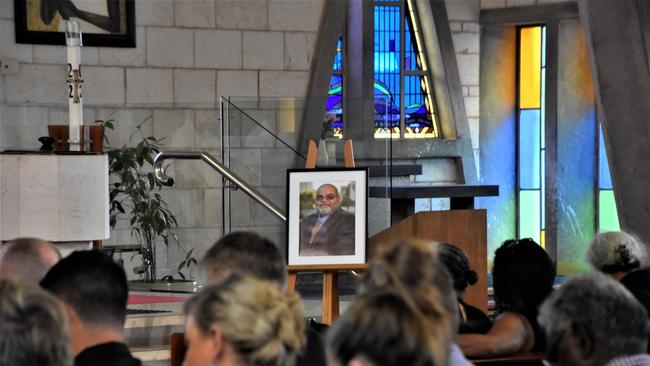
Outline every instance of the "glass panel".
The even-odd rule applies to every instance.
[[[540,241],[540,212],[541,214],[540,205],[540,190],[523,190],[519,192],[519,238],[525,238],[529,237],[539,243]]]
[[[337,45],[337,50],[335,56],[333,68],[334,71],[342,71],[343,69],[343,63],[342,42],[342,34],[339,38]]]
[[[541,228],[543,229],[547,228],[545,226],[545,192],[545,150],[541,150],[541,178],[540,176],[541,184]]]
[[[405,93],[404,97],[405,103],[405,138],[429,138],[436,137],[433,124],[434,115],[428,111],[432,108],[427,108],[430,104],[430,98],[424,76],[406,76],[404,85],[405,89]]]
[[[414,46],[414,36],[411,31],[410,21],[405,21],[405,58],[404,66],[405,70],[419,70],[419,55],[416,53],[417,51]]]
[[[599,231],[616,231],[620,230],[620,226],[618,220],[616,204],[614,195],[613,190],[601,190],[599,193],[599,219],[598,221]]]
[[[326,104],[326,114],[324,123],[329,124],[324,126],[325,129],[330,129],[334,137],[342,138],[343,122],[343,75],[337,74],[333,74],[330,81],[330,87]]]
[[[400,118],[400,77],[401,73],[400,56],[400,8],[395,6],[375,6],[374,35],[374,91],[375,99],[388,102],[387,106],[375,104],[375,109],[388,117],[383,121],[376,121],[375,127],[386,129],[397,127],[399,134]]]
[[[545,68],[541,70],[541,91],[542,95],[541,100],[541,129],[540,127],[541,133],[541,148],[544,149],[545,147],[545,102],[546,82],[546,78],[545,80],[546,72],[545,74],[546,69]]]
[[[540,110],[520,110],[519,139],[519,164],[520,188],[525,189],[540,189]]]
[[[541,104],[541,77],[540,73],[541,65],[541,26],[535,27],[520,28],[520,71],[519,75],[520,81],[519,85],[520,89],[520,108],[540,108]]]
[[[545,48],[546,42],[546,27],[542,25],[542,30],[541,49],[541,64],[544,69],[546,66],[546,46]],[[541,94],[544,95],[544,93]]]
[[[602,127],[599,123],[599,149],[598,153],[599,157],[599,181],[598,185],[600,189],[612,189],[611,175],[609,167],[606,149],[604,143],[604,139],[602,129]]]

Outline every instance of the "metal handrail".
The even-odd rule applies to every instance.
[[[184,160],[202,160],[218,172],[225,178],[231,182],[254,200],[266,208],[283,221],[286,221],[286,216],[284,212],[272,203],[263,195],[252,187],[241,178],[235,174],[212,156],[205,152],[192,152],[181,151],[177,152],[161,152],[157,154],[154,160],[154,174],[156,179],[163,185],[168,186],[172,186],[174,182],[173,178],[166,176],[162,165],[164,161],[169,159]]]

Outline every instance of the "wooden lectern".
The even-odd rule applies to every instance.
[[[419,212],[404,219],[398,223],[370,238],[368,245],[370,259],[379,246],[397,241],[401,239],[410,238],[428,240],[453,244],[461,248],[469,259],[472,269],[478,273],[478,282],[466,289],[464,299],[468,303],[487,313],[487,237],[486,210],[459,210]]]

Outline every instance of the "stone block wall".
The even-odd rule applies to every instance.
[[[87,123],[96,119],[116,118],[115,130],[108,133],[110,144],[117,147],[128,143],[136,125],[141,124],[143,133],[165,139],[165,149],[205,150],[220,158],[220,114],[218,100],[220,96],[273,98],[278,97],[305,97],[324,0],[136,0],[136,48],[112,48],[82,47],[84,119]],[[0,148],[38,149],[37,137],[47,135],[47,124],[64,124],[67,120],[65,73],[66,52],[64,46],[15,44],[13,0],[0,0],[0,61],[18,61],[18,72],[0,75]],[[168,173],[176,179],[174,188],[165,188],[162,193],[179,220],[179,227],[175,232],[186,250],[195,246],[198,258],[221,234],[221,177],[201,162],[171,162]],[[248,170],[253,185],[278,200],[284,207],[284,179],[273,168],[284,169],[282,162],[290,159],[282,149],[276,151],[275,143],[255,129],[243,133],[233,157],[242,157],[239,167],[244,176]],[[236,207],[239,217],[232,222],[238,228],[252,228],[254,223],[263,225],[259,231],[279,238],[285,226],[262,214],[249,199],[235,191],[233,200],[246,202]],[[178,262],[183,250],[173,245],[168,248],[161,246],[158,255],[159,276],[168,274]],[[127,225],[120,222],[105,245],[135,244]],[[276,111],[251,111],[257,119],[275,130]],[[123,256],[128,267],[137,266],[137,260],[130,264],[130,255]]]
[[[479,0],[448,0],[446,2],[450,29],[452,33],[452,38],[459,70],[462,92],[464,98],[468,124],[471,138],[477,172],[477,176],[480,171],[479,144],[479,72],[480,38],[479,14],[481,5]]]

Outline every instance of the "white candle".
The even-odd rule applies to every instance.
[[[66,37],[67,55],[68,63],[67,68],[69,84],[68,87],[69,109],[69,133],[70,151],[81,151],[80,140],[80,127],[83,123],[83,107],[81,91],[80,50],[82,44],[80,27],[77,21],[66,21]]]

